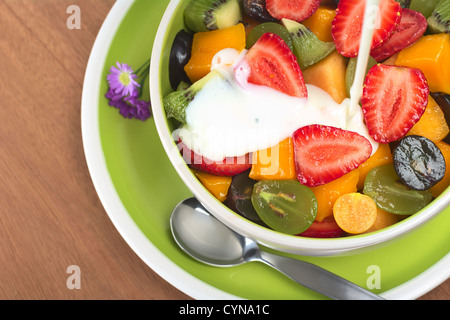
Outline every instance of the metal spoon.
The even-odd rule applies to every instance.
[[[178,245],[187,253],[194,258],[209,265],[222,267],[233,266],[252,261],[260,261],[276,269],[298,283],[315,291],[334,299],[351,300],[384,300],[383,298],[364,289],[328,271],[308,262],[273,254],[260,250],[256,242],[231,230],[214,217],[200,204],[196,198],[189,198],[179,203],[172,212],[170,223],[173,236]]]

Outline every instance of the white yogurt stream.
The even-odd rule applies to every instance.
[[[351,105],[354,106],[358,105],[363,93],[363,83],[370,53],[374,32],[377,27],[380,20],[381,20],[379,6],[380,0],[367,0],[364,15],[362,29],[359,52],[358,51],[357,64],[355,74],[354,81],[350,89],[350,93]]]
[[[220,161],[227,157],[240,156],[277,145],[281,141],[291,136],[298,129],[305,126],[315,124],[331,126],[356,132],[365,137],[370,141],[373,147],[373,153],[377,150],[378,144],[369,136],[367,128],[364,123],[362,111],[358,104],[356,107],[350,108],[350,99],[346,99],[340,104],[336,103],[330,95],[318,87],[307,84],[308,98],[302,98],[292,97],[265,86],[256,85],[248,83],[249,67],[243,58],[246,52],[239,52],[233,49],[224,49],[214,57],[211,69],[219,71],[218,75],[205,84],[186,109],[186,123],[175,133],[189,149],[211,160]]]

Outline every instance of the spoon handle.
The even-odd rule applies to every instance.
[[[306,287],[336,300],[385,300],[385,299],[369,291],[364,289],[349,281],[311,263],[291,258],[276,255],[262,251],[260,257],[260,261],[265,263],[281,272],[298,283]]]

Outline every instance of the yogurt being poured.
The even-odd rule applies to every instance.
[[[211,72],[218,72],[196,95],[186,109],[186,124],[175,132],[174,136],[181,139],[188,148],[208,159],[215,161],[220,161],[227,157],[234,157],[275,146],[281,141],[291,136],[298,129],[305,126],[315,124],[331,126],[356,132],[365,137],[371,142],[374,153],[379,146],[370,136],[364,123],[362,111],[358,104],[351,104],[350,99],[346,99],[339,105],[328,93],[315,86],[307,84],[308,98],[302,98],[292,97],[265,86],[251,84],[247,81],[250,73],[250,69],[244,58],[246,51],[239,52],[234,49],[224,49],[215,56],[212,62]]]
[[[330,95],[321,89],[312,85],[307,85],[308,99],[292,97],[265,86],[251,84],[247,81],[250,70],[244,59],[245,51],[240,53],[233,49],[225,49],[217,54],[213,60],[211,71],[218,70],[218,75],[210,80],[197,94],[186,110],[186,124],[179,130],[178,134],[182,141],[192,150],[208,159],[220,161],[227,157],[241,156],[247,153],[272,147],[293,134],[298,129],[304,126],[315,124],[331,126],[356,132],[365,137],[372,143],[374,153],[379,145],[369,135],[363,120],[363,115],[359,105],[350,103],[350,99],[346,99],[340,104],[336,103]]]

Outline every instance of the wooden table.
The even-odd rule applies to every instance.
[[[85,69],[96,34],[115,0],[0,0],[0,118],[4,120],[1,126],[0,163],[1,190],[0,195],[0,299],[191,299],[156,274],[135,255],[113,226],[97,196],[86,165],[81,138],[80,117],[81,94]],[[78,5],[82,12],[82,30],[69,30],[66,26],[68,5]],[[68,290],[67,281],[70,275],[66,269],[72,265],[79,266],[81,273],[81,289]],[[426,295],[421,299],[450,299],[450,280]]]

